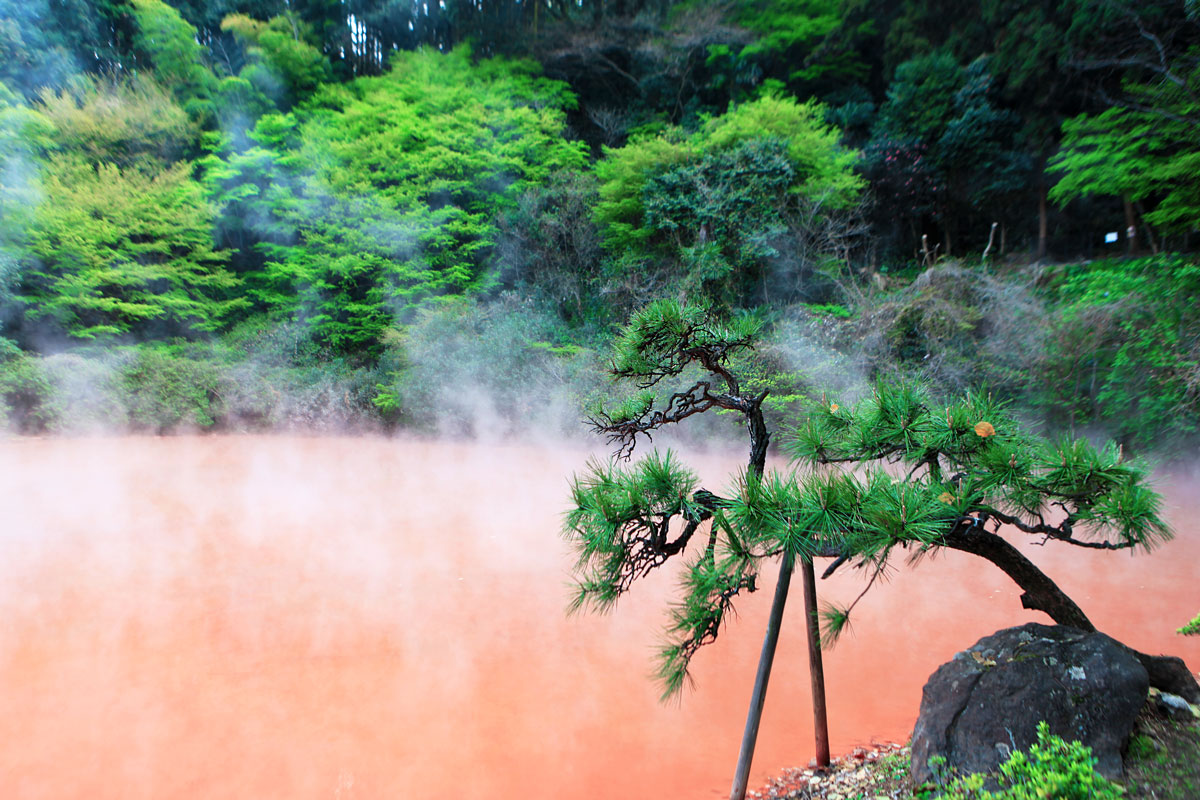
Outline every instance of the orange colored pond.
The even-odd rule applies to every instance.
[[[670,706],[658,703],[652,657],[675,580],[668,572],[640,586],[610,616],[564,616],[571,554],[557,533],[570,475],[588,455],[570,447],[462,444],[362,438],[180,437],[0,440],[0,793],[10,798],[419,798],[461,797],[621,799],[645,795],[716,799],[728,791],[773,582],[773,567],[719,640],[696,657],[696,688]],[[976,559],[951,554],[898,573],[860,604],[853,632],[826,657],[833,749],[908,736],[926,676],[953,653],[998,628],[1044,617],[1021,610],[1015,589],[999,571]],[[1151,556],[1028,548],[1105,631],[1145,651],[1172,651],[1200,669],[1200,641],[1172,633],[1200,609],[1200,481],[1193,476],[1163,481],[1178,540]],[[812,757],[812,739],[799,592],[794,592],[771,683],[752,784]],[[818,586],[825,597],[848,601],[863,585],[853,571]],[[693,458],[715,491],[739,458]]]

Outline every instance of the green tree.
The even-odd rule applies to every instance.
[[[67,88],[56,91],[45,90],[39,97],[38,110],[52,122],[55,128],[54,138],[58,149],[76,153],[93,163],[107,163],[122,167],[141,166],[153,169],[181,159],[199,140],[199,131],[183,109],[148,75],[136,75],[127,80],[117,81],[77,76]]]
[[[28,233],[34,212],[41,198],[37,177],[39,161],[53,145],[54,125],[45,115],[28,106],[0,82],[0,332],[8,332],[21,317],[21,307],[17,295],[28,244]]]
[[[32,99],[45,89],[63,88],[80,72],[107,73],[119,71],[129,55],[133,25],[124,0],[0,0],[0,80],[27,99]]]
[[[1127,82],[1125,104],[1093,115],[1081,115],[1063,123],[1062,150],[1050,160],[1050,170],[1061,176],[1050,192],[1050,198],[1061,205],[1081,196],[1102,195],[1122,197],[1131,202],[1151,206],[1144,216],[1146,222],[1170,232],[1191,231],[1200,210],[1200,151],[1195,144],[1200,118],[1200,47],[1188,55],[1189,64],[1168,68],[1168,74],[1156,82]]]
[[[192,118],[202,122],[210,121],[215,111],[212,101],[218,80],[209,67],[205,50],[198,42],[196,29],[185,20],[176,9],[159,0],[129,0],[137,29],[133,37],[133,46],[139,62],[152,69],[156,80],[173,94]]]
[[[221,23],[221,30],[233,33],[246,49],[246,63],[237,76],[248,82],[265,97],[271,98],[278,108],[285,111],[314,92],[321,84],[330,81],[332,74],[328,60],[312,42],[312,35],[309,27],[289,13],[276,16],[264,22],[239,14],[226,17]]]
[[[582,168],[585,156],[578,145],[562,139],[566,110],[573,101],[564,84],[544,78],[534,63],[496,58],[475,63],[465,46],[446,54],[428,50],[396,54],[388,74],[325,87],[309,102],[287,114],[265,114],[249,135],[256,146],[239,152],[228,142],[222,159],[208,160],[206,179],[223,210],[220,230],[252,242],[263,262],[247,279],[254,297],[267,311],[310,323],[317,338],[344,351],[374,347],[391,320],[405,321],[420,306],[483,288],[500,213],[514,207],[520,194],[557,170]]]
[[[863,181],[852,171],[857,154],[840,146],[838,132],[824,122],[821,104],[771,96],[734,107],[724,115],[710,119],[689,137],[676,128],[605,152],[605,158],[597,164],[600,198],[594,210],[606,249],[617,256],[613,263],[614,278],[621,280],[628,271],[643,271],[646,260],[666,264],[673,286],[696,298],[709,297],[733,305],[746,301],[753,292],[769,300],[770,260],[778,256],[784,241],[816,237],[825,223],[856,207]]]
[[[245,301],[231,296],[238,282],[223,266],[226,257],[214,250],[212,236],[213,211],[205,199],[203,188],[191,177],[192,165],[184,161],[154,173],[107,164],[92,164],[75,154],[53,155],[45,165],[38,186],[44,198],[35,211],[27,233],[28,260],[22,275],[22,294],[31,317],[52,319],[72,336],[85,339],[128,333],[175,335],[214,329]]]

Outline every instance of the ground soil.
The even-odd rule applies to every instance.
[[[787,770],[758,790],[748,794],[756,800],[900,800],[929,797],[928,793],[913,786],[909,772],[910,750],[907,745],[888,743],[857,749],[832,763],[827,771],[812,767]],[[1138,718],[1125,756],[1126,780],[1124,786],[1129,800],[1197,800],[1200,796],[1200,719],[1187,720],[1166,717],[1149,702]]]

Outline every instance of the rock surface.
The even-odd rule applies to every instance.
[[[933,756],[945,756],[948,766],[964,774],[994,770],[1016,749],[1026,750],[1036,739],[1036,725],[1046,719],[1051,732],[1067,740],[1078,740],[1091,747],[1098,762],[1096,770],[1108,778],[1122,778],[1122,748],[1146,699],[1150,681],[1145,668],[1125,646],[1101,633],[1085,633],[1073,628],[1031,623],[992,634],[940,667],[926,683],[912,743],[912,776],[917,783],[933,780],[928,761]]]

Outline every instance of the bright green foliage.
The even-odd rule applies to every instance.
[[[1045,721],[1039,723],[1037,732],[1038,740],[1027,752],[1017,750],[1000,768],[1000,788],[996,791],[984,790],[984,775],[976,774],[957,779],[941,789],[938,796],[944,800],[1115,800],[1125,795],[1125,789],[1094,772],[1096,763],[1090,748],[1077,741],[1068,742],[1049,733],[1049,727]]]
[[[152,66],[156,80],[173,93],[193,119],[207,121],[213,113],[211,98],[216,86],[216,79],[205,62],[204,48],[197,42],[195,28],[185,21],[175,9],[160,0],[130,0],[138,30],[133,39],[135,50]]]
[[[332,79],[329,62],[317,47],[312,44],[313,38],[310,27],[296,19],[289,13],[262,22],[241,14],[230,15],[221,22],[221,30],[234,33],[246,48],[247,63],[237,77],[248,82],[260,94],[273,100],[279,109],[286,110],[311,94],[322,84]]]
[[[690,137],[673,128],[658,137],[636,140],[620,149],[606,150],[606,158],[597,165],[601,198],[594,211],[607,249],[621,256],[614,271],[645,269],[637,258],[666,261],[674,279],[692,297],[716,297],[728,303],[742,298],[764,279],[767,259],[779,254],[772,241],[788,236],[805,237],[806,228],[856,203],[863,181],[852,171],[856,154],[839,146],[839,133],[823,121],[824,108],[815,102],[799,104],[792,99],[770,96],[734,107],[725,115],[709,119]]]
[[[1178,630],[1178,633],[1185,635],[1200,635],[1200,613],[1195,618]]]
[[[786,76],[789,83],[805,87],[842,84],[866,79],[867,65],[850,54],[840,51],[835,58],[811,58],[814,51],[841,23],[839,3],[834,0],[785,0],[781,2],[764,2],[760,0],[744,0],[735,7],[734,18],[739,24],[759,34],[757,39],[742,49],[741,58],[761,62],[768,73],[790,68]]]
[[[664,135],[634,140],[620,149],[606,151],[606,157],[595,166],[600,182],[600,201],[596,204],[595,213],[598,222],[603,228],[606,245],[615,250],[639,249],[656,234],[653,229],[643,225],[644,207],[643,190],[651,175],[671,169],[686,163],[695,157],[694,145],[683,138],[679,130],[673,130]]]
[[[258,247],[267,259],[263,269],[249,279],[264,308],[308,321],[319,338],[341,349],[370,348],[393,319],[405,320],[421,305],[479,288],[496,234],[495,215],[514,204],[521,191],[559,169],[583,165],[581,148],[560,138],[570,97],[563,84],[542,78],[532,63],[497,59],[472,64],[469,51],[460,48],[448,54],[426,51],[396,54],[391,72],[376,78],[363,78],[343,87],[327,86],[308,104],[290,114],[263,116],[251,135],[260,146],[228,155],[225,165],[211,165],[209,181],[225,210],[222,226],[249,231],[262,239]]]
[[[1200,332],[1200,318],[1194,300],[1200,290],[1200,268],[1193,259],[1175,254],[1140,259],[1100,261],[1071,268],[1054,291],[1060,311],[1052,346],[1041,364],[1044,402],[1050,408],[1066,409],[1069,416],[1061,421],[1077,425],[1099,420],[1122,440],[1141,446],[1159,443],[1164,436],[1177,437],[1195,432],[1198,406],[1193,384],[1198,365],[1193,345]]]
[[[152,168],[178,160],[197,141],[198,131],[182,108],[149,76],[136,76],[126,81],[95,80],[81,76],[59,92],[45,91],[40,97],[40,110],[55,126],[54,142],[61,149],[78,153],[91,162],[112,164],[121,168],[142,165]]]
[[[191,165],[183,161],[156,174],[104,164],[92,165],[78,157],[65,155],[50,159],[39,184],[45,198],[36,211],[27,234],[31,261],[26,268],[23,291],[32,316],[53,318],[75,337],[86,338],[154,329],[181,334],[191,330],[212,330],[245,301],[227,298],[238,281],[222,267],[223,256],[214,251],[211,232],[213,216],[200,185],[191,178]]]
[[[727,114],[708,120],[697,134],[696,142],[701,152],[726,149],[754,138],[775,138],[785,143],[787,155],[796,172],[794,192],[812,199],[818,199],[831,208],[842,208],[854,203],[864,183],[852,170],[858,154],[839,146],[839,131],[824,123],[824,106],[814,102],[798,103],[787,97],[770,96],[732,108]]]
[[[1165,80],[1159,85],[1127,84],[1132,107],[1114,107],[1096,115],[1082,115],[1063,123],[1063,150],[1051,160],[1051,170],[1062,175],[1051,191],[1051,198],[1062,204],[1078,197],[1092,195],[1121,195],[1132,201],[1155,202],[1154,208],[1145,215],[1146,222],[1175,232],[1193,229],[1200,207],[1200,151],[1195,147],[1197,123],[1200,119],[1200,103],[1189,88],[1200,78],[1200,67],[1195,67],[1191,74],[1182,76],[1183,86]]]

